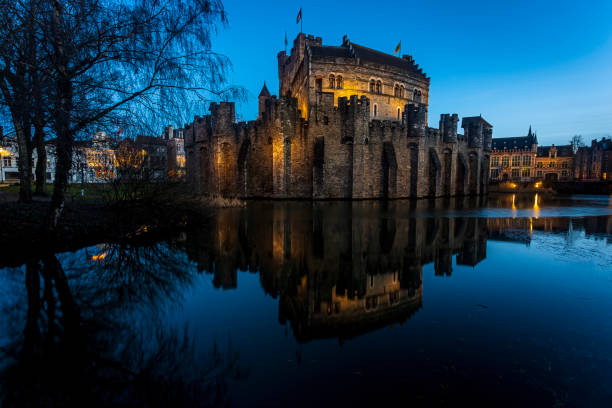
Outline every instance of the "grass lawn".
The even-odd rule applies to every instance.
[[[103,198],[106,185],[101,183],[93,184],[83,184],[78,183],[74,184],[69,184],[66,194],[67,198],[73,201],[82,200],[97,200]],[[19,194],[19,185],[12,185],[10,186],[0,187],[0,193],[10,193]],[[53,190],[53,184],[45,184],[45,193],[50,197]],[[34,183],[31,188],[34,192]],[[83,194],[82,196],[81,189],[83,189]]]

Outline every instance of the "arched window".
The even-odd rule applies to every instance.
[[[397,97],[399,96],[399,86],[396,84],[394,87],[394,96]]]
[[[335,77],[332,73],[329,77],[329,88],[332,88],[332,90],[335,86]]]
[[[403,98],[404,96],[404,87],[405,86],[401,85],[400,84],[399,97]]]
[[[340,75],[338,75],[336,81],[336,88],[338,89],[342,89],[343,87],[343,77]]]
[[[382,83],[379,79],[376,83],[376,93],[381,94],[382,92]]]
[[[422,94],[420,90],[415,89],[413,93],[413,100],[420,103],[422,99]]]
[[[375,103],[373,106],[373,116],[376,117],[377,115],[377,106]]]
[[[370,81],[370,92],[375,92],[375,86],[376,88],[375,80],[373,79],[371,80]]]

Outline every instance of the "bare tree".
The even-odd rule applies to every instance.
[[[579,148],[585,146],[582,135],[575,135],[570,139],[569,143],[572,147],[574,153],[576,153]]]

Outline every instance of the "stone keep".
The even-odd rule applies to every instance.
[[[296,38],[291,56],[279,53],[280,97],[270,95],[265,86],[259,96],[259,115],[256,121],[236,123],[234,102],[211,103],[209,115],[195,118],[193,123],[185,125],[185,139],[187,179],[199,194],[227,197],[252,198],[348,199],[411,198],[485,194],[488,182],[489,153],[491,148],[492,126],[480,116],[462,118],[463,135],[457,132],[458,114],[441,114],[439,129],[429,128],[427,124],[427,107],[430,81],[409,56],[398,58],[351,43],[346,37],[340,47],[323,46],[321,39],[301,34]]]

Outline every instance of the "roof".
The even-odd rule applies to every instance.
[[[462,127],[465,127],[469,122],[478,121],[478,120],[482,122],[487,126],[492,128],[493,126],[483,118],[481,117],[483,116],[473,116],[471,117],[463,117],[462,120]]]
[[[136,143],[142,145],[148,144],[151,145],[167,145],[167,141],[164,139],[157,137],[150,136],[138,135],[136,139]]]
[[[528,150],[532,148],[533,144],[537,144],[537,141],[534,136],[522,136],[518,137],[494,138],[492,140],[492,150]]]
[[[259,95],[259,97],[270,97],[271,95],[266,86],[265,80],[263,86],[263,87]]]
[[[334,46],[312,45],[309,47],[312,58],[339,57],[353,59],[362,62],[368,62],[398,68],[409,72],[426,80],[428,79],[425,73],[414,62],[411,56],[405,55],[401,58],[357,44],[350,42],[347,37],[344,37],[343,42],[340,46]]]
[[[572,157],[574,154],[573,149],[571,145],[562,145],[558,146],[554,146],[557,151],[557,157]],[[550,150],[553,146],[539,146],[537,150],[537,157],[548,157]]]

